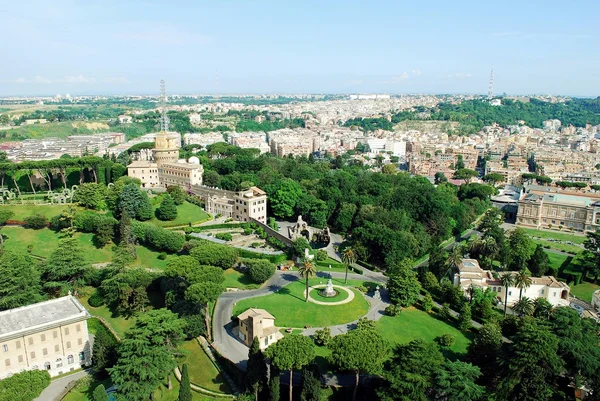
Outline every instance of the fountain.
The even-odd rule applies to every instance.
[[[331,297],[335,297],[338,293],[333,287],[332,281],[330,276],[326,285],[325,289],[319,292],[319,295],[330,298]]]

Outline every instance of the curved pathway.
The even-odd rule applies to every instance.
[[[318,305],[331,306],[342,305],[351,302],[355,297],[354,291],[346,287],[338,285],[333,285],[333,289],[337,288],[347,293],[347,297],[341,301],[331,302],[317,301],[309,294],[312,289],[318,290],[316,289],[322,289],[326,287],[326,284],[319,284],[317,285],[309,287],[308,296],[308,301]],[[304,292],[304,296],[306,296],[306,289]]]

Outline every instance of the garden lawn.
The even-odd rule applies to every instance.
[[[270,295],[242,300],[236,304],[233,312],[235,316],[250,308],[264,308],[276,318],[276,325],[280,327],[293,327],[300,328],[305,326],[318,327],[331,326],[351,322],[365,315],[370,307],[367,301],[359,291],[352,289],[355,293],[355,298],[347,304],[331,306],[319,305],[309,302],[305,302],[304,292],[305,286],[303,281],[298,281],[285,286],[277,292]],[[322,278],[317,278],[309,280],[309,285],[325,284],[326,280]]]
[[[456,354],[463,354],[467,352],[467,348],[471,341],[469,337],[454,327],[421,310],[411,307],[402,310],[400,314],[394,317],[388,316],[384,316],[376,322],[376,329],[387,339],[394,344],[404,344],[416,339],[421,339],[432,342],[435,338],[444,334],[452,334],[456,339],[456,343],[449,349]]]
[[[561,243],[553,242],[545,240],[535,239],[531,239],[535,244],[539,244],[543,246],[558,250],[563,251],[570,253],[575,254],[582,252],[584,248],[580,246]]]
[[[182,205],[177,206],[177,219],[170,221],[161,221],[154,216],[149,222],[162,227],[188,226],[190,222],[194,225],[207,221],[211,219],[210,215],[207,213],[200,207],[185,201]],[[159,204],[156,204],[155,211]]]
[[[591,303],[592,299],[592,295],[595,291],[600,289],[600,285],[595,284],[588,282],[583,282],[576,286],[570,286],[571,294],[584,301]]]
[[[71,205],[62,204],[64,205],[0,205],[3,210],[10,210],[14,212],[14,216],[10,220],[16,220],[23,221],[25,217],[27,217],[35,214],[39,214],[45,216],[49,219],[59,214],[68,207]]]
[[[38,230],[28,229],[18,226],[5,226],[0,231],[5,237],[5,250],[26,252],[28,245],[34,245],[31,251],[31,255],[45,258],[49,257],[58,246],[60,235],[49,229],[42,229]],[[74,237],[79,241],[85,255],[87,263],[97,263],[110,262],[113,256],[112,249],[112,243],[102,248],[98,248],[94,245],[93,240],[94,234],[77,232]],[[168,254],[165,260],[157,259],[160,253],[141,246],[136,246],[137,260],[131,265],[159,269],[164,269],[169,260],[176,256]]]
[[[564,241],[570,241],[577,244],[582,244],[588,238],[584,235],[577,235],[569,233],[551,231],[541,230],[534,229],[522,228],[528,235],[537,237],[542,238],[550,238],[559,240]]]
[[[554,253],[548,252],[546,252],[548,256],[550,263],[551,266],[557,271],[559,271],[564,262],[571,258],[570,256]]]
[[[127,318],[122,316],[116,315],[105,305],[95,308],[90,306],[88,302],[89,295],[79,299],[83,306],[89,311],[92,316],[103,318],[113,329],[121,338],[124,336],[125,332],[131,328],[135,323],[135,317]]]
[[[204,388],[217,392],[230,393],[231,391],[226,381],[221,375],[219,371],[212,361],[207,355],[197,340],[193,339],[184,343],[180,348],[186,352],[185,363],[187,363],[190,378],[190,382]],[[183,361],[180,367],[181,368]]]
[[[248,286],[257,287],[261,285],[255,283],[250,277],[249,275],[238,271],[232,268],[229,268],[224,271],[225,280],[224,284],[226,288],[232,288],[247,289]]]

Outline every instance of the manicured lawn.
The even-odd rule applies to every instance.
[[[224,270],[225,280],[224,284],[226,288],[238,288],[243,289],[248,287],[246,286],[260,286],[251,279],[249,275],[238,271],[232,268]]]
[[[561,243],[553,242],[545,240],[535,239],[531,239],[535,244],[539,244],[543,246],[548,246],[553,249],[564,251],[570,253],[576,254],[581,252],[585,249],[579,246]]]
[[[569,257],[570,256],[555,253],[547,252],[546,252],[548,256],[550,263],[550,265],[558,271],[559,269],[562,265]]]
[[[186,353],[186,361],[190,377],[190,382],[199,386],[213,391],[220,392],[229,393],[230,389],[227,383],[213,363],[196,340],[191,340],[184,343],[181,347]]]
[[[172,221],[163,221],[159,220],[155,217],[148,222],[150,222],[156,225],[164,227],[171,227],[188,225],[191,221],[192,224],[199,224],[208,220],[210,220],[210,215],[201,208],[193,204],[185,202],[177,207],[178,214],[176,219]],[[156,208],[161,204],[157,201]]]
[[[90,306],[88,302],[89,295],[79,299],[83,306],[89,311],[91,315],[103,318],[117,333],[121,338],[124,336],[125,332],[131,328],[135,323],[135,317],[127,318],[122,316],[114,315],[112,311],[105,305],[95,308]]]
[[[570,241],[577,244],[581,244],[585,241],[587,237],[583,235],[577,235],[569,233],[564,232],[540,230],[534,229],[523,228],[524,231],[531,236],[542,238],[550,238],[559,240],[564,241]]]
[[[98,385],[103,384],[106,390],[111,386],[110,379],[100,381],[92,377],[88,378],[84,378],[79,380],[77,384],[63,399],[63,401],[91,401],[93,392]]]
[[[571,286],[571,294],[584,301],[588,302],[592,302],[592,295],[595,291],[600,289],[600,285],[595,284],[587,282],[583,282],[576,286]]]
[[[455,353],[460,354],[466,353],[467,348],[471,341],[469,337],[454,327],[421,310],[412,307],[401,310],[403,311],[396,317],[384,316],[376,323],[377,330],[390,341],[395,344],[404,344],[416,339],[421,339],[432,342],[435,338],[444,334],[452,334],[456,339],[456,343],[449,349]]]
[[[350,296],[345,291],[337,289],[335,290],[339,293],[336,296],[332,297],[325,297],[319,294],[325,288],[319,288],[317,289],[311,289],[310,291],[310,295],[314,300],[322,302],[337,302],[342,301],[348,298]]]
[[[58,247],[60,237],[59,234],[49,229],[44,229],[38,230],[28,229],[18,226],[5,226],[0,231],[6,237],[5,242],[5,249],[9,250],[26,252],[28,245],[34,245],[31,251],[32,255],[46,258]],[[97,248],[93,242],[93,234],[89,233],[76,233],[75,237],[80,243],[85,255],[86,260],[90,263],[99,263],[112,261],[112,243],[102,248]],[[136,246],[137,260],[131,265],[152,268],[164,269],[169,260],[175,257],[174,255],[167,255],[166,261],[158,259],[159,253],[142,246]]]
[[[49,219],[54,216],[59,214],[71,205],[61,204],[63,205],[0,205],[0,209],[1,208],[5,210],[7,209],[13,211],[14,215],[10,220],[17,220],[22,221],[26,217],[36,214],[44,215]]]
[[[313,327],[319,327],[336,325],[351,322],[366,314],[369,307],[367,302],[359,291],[353,289],[355,296],[354,300],[346,304],[333,306],[318,305],[310,302],[305,302],[304,291],[304,282],[293,282],[273,294],[267,296],[252,298],[241,301],[235,305],[233,313],[237,315],[251,307],[265,309],[276,318],[275,325],[282,327],[293,327],[300,328],[306,325]],[[324,279],[317,278],[309,281],[309,285],[327,283]]]

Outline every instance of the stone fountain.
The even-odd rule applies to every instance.
[[[324,297],[335,297],[338,293],[333,287],[332,281],[330,277],[327,283],[325,289],[319,292],[320,295]]]

